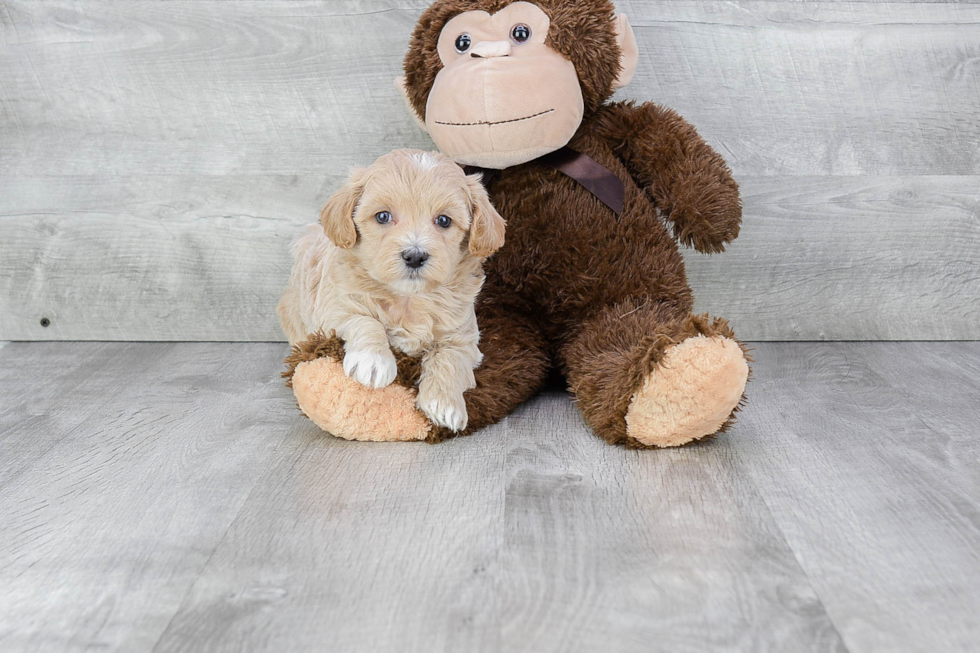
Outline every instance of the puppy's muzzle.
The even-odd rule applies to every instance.
[[[413,270],[416,270],[422,267],[429,258],[429,253],[423,250],[415,248],[403,250],[401,254],[402,259],[407,267]]]

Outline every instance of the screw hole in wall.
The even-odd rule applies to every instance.
[[[50,319],[46,317],[42,317],[40,321],[40,325],[45,328],[49,327],[51,323]]]

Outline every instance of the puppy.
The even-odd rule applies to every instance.
[[[463,392],[475,386],[473,370],[482,362],[474,302],[484,280],[481,262],[504,244],[505,222],[492,206],[478,175],[469,176],[445,154],[399,149],[378,159],[368,168],[355,170],[343,188],[329,200],[320,215],[322,227],[310,225],[294,244],[294,266],[288,287],[278,307],[279,319],[291,345],[316,332],[333,333],[345,341],[344,372],[364,385],[380,389],[396,378],[396,361],[392,348],[423,359],[416,405],[435,424],[461,432],[468,422]]]

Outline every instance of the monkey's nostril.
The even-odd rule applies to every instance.
[[[411,250],[406,250],[401,253],[402,258],[405,263],[405,265],[411,269],[417,269],[423,266],[429,257],[428,253],[422,250],[413,249]]]

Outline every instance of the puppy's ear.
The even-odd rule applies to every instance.
[[[320,213],[320,220],[326,236],[338,247],[347,249],[355,245],[357,238],[357,233],[353,217],[354,212],[363,191],[366,174],[365,169],[355,169],[346,183],[337,193],[330,198]]]
[[[471,224],[469,232],[469,251],[476,257],[488,257],[502,247],[505,241],[505,221],[494,208],[490,202],[487,192],[481,182],[481,175],[467,175],[467,185],[471,202]]]

